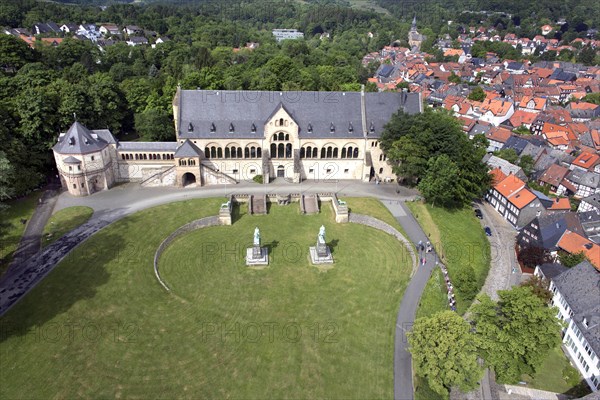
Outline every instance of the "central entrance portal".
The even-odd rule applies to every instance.
[[[282,178],[285,177],[285,170],[283,166],[278,166],[277,171],[277,176],[278,178]]]

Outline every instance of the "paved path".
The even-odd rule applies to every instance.
[[[425,258],[426,264],[419,267],[413,276],[403,296],[397,318],[395,338],[394,371],[394,399],[399,400],[412,400],[414,396],[412,365],[412,359],[409,351],[406,334],[412,327],[422,293],[438,260],[437,255],[434,251],[430,253],[418,252],[418,258]],[[426,243],[428,238],[403,202],[395,200],[382,200],[383,204],[389,209],[397,220],[401,224],[409,238],[416,245],[419,241]]]
[[[41,245],[41,240],[44,228],[51,215],[57,201],[59,192],[53,189],[47,189],[40,198],[39,202],[31,218],[28,222],[26,228],[15,252],[12,261],[9,266],[9,270],[17,267],[40,251]]]

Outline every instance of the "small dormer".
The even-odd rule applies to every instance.
[[[252,122],[251,128],[251,132],[254,133],[256,132],[256,125],[253,123]]]
[[[313,128],[311,123],[309,123],[307,127],[307,131],[310,133],[314,132],[313,131]]]
[[[375,132],[375,128],[374,123],[375,122],[371,121],[369,129],[370,133],[374,133]]]
[[[68,142],[70,146],[74,146],[75,145],[75,141],[76,142],[74,137],[70,137]]]
[[[215,133],[216,129],[215,124],[213,123],[211,123],[210,130],[211,133]]]
[[[190,122],[188,126],[188,132],[193,132],[193,124]]]
[[[233,123],[230,123],[229,128],[229,132],[232,133],[234,132],[234,127]]]
[[[352,124],[350,121],[348,128],[348,132],[351,133],[352,133],[354,129]]]
[[[335,127],[333,123],[334,122],[331,122],[330,127],[330,132],[333,133],[335,132]]]

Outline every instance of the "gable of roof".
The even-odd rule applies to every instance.
[[[592,242],[581,235],[569,230],[566,230],[556,245],[563,250],[571,254],[575,254],[583,252],[594,267],[600,271],[600,245]]]
[[[192,157],[197,157],[201,155],[200,149],[188,139],[176,149],[174,156],[175,158]]]
[[[86,154],[103,150],[110,143],[103,138],[107,136],[106,134],[100,135],[91,131],[77,121],[74,122],[66,133],[59,136],[58,143],[53,148],[54,151],[60,154]]]

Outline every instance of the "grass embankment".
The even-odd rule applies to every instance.
[[[450,279],[454,280],[454,276],[462,270],[472,268],[477,288],[480,289],[484,284],[490,265],[490,245],[478,219],[474,215],[472,209],[468,208],[450,211],[417,202],[408,202],[407,204],[421,225],[426,234],[430,235],[430,240],[441,260],[447,267]],[[459,288],[454,284],[458,313],[463,314],[469,307],[473,300],[465,299]],[[441,286],[444,293],[445,287]]]
[[[330,206],[315,215],[300,215],[297,204],[271,207],[269,216],[250,216],[243,205],[233,225],[212,227],[192,232],[175,240],[160,259],[161,274],[174,291],[170,295],[157,283],[152,266],[155,251],[163,239],[180,226],[194,219],[217,214],[223,199],[202,199],[169,204],[145,210],[120,220],[88,239],[1,319],[0,367],[4,384],[0,386],[0,398],[59,398],[86,397],[136,398],[177,397],[210,398],[255,398],[278,397],[322,398],[389,398],[393,396],[393,354],[397,308],[409,278],[411,263],[401,258],[401,244],[394,238],[376,230],[356,224],[335,224]],[[320,226],[325,225],[335,261],[334,268],[325,272],[309,264],[308,247],[313,244]],[[244,262],[245,250],[251,242],[255,225],[261,229],[262,244],[270,249],[270,265],[262,270],[248,269]],[[31,371],[36,371],[35,383],[31,379]]]
[[[11,261],[26,228],[26,224],[22,223],[22,220],[30,220],[34,212],[40,198],[44,192],[38,191],[30,194],[22,198],[5,202],[10,207],[0,212],[0,222],[8,224],[7,232],[1,240],[0,247],[0,276],[6,271]]]
[[[93,208],[82,206],[76,206],[63,209],[58,211],[51,216],[46,225],[42,237],[42,248],[52,243],[67,233],[83,224],[89,220],[93,213]]]

